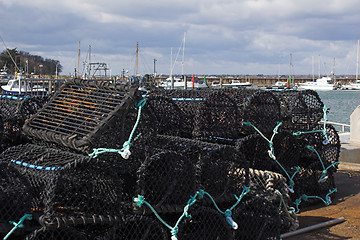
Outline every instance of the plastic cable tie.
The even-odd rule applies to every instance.
[[[229,217],[226,217],[226,221],[230,224],[233,229],[236,230],[238,229],[238,224],[233,220],[231,216],[227,216]]]
[[[327,196],[327,202],[329,206],[332,202],[331,199],[331,197],[330,196]]]

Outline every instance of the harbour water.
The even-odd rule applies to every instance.
[[[331,91],[318,91],[319,96],[324,104],[329,109],[329,113],[327,115],[327,121],[342,123],[346,124],[350,124],[350,116],[356,107],[360,105],[360,91],[352,90],[333,90]]]

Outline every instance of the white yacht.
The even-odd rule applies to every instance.
[[[354,83],[351,83],[344,85],[341,86],[341,89],[346,90],[360,90],[360,80],[358,80]]]
[[[336,90],[337,89],[337,85],[333,83],[333,79],[332,78],[327,76],[328,77],[322,77],[313,81],[302,83],[299,84],[299,88],[306,89],[322,91],[332,90]]]
[[[207,84],[202,81],[201,82],[195,81],[193,82],[192,80],[188,80],[187,83],[187,89],[200,88],[207,88],[208,86]],[[174,89],[184,89],[185,87],[185,82],[178,78],[174,78]],[[171,89],[171,78],[168,78],[158,86],[161,88],[168,89]]]
[[[242,82],[239,80],[230,80],[232,81],[228,84],[222,84],[222,87],[225,88],[232,88],[245,87],[249,87],[253,85],[249,82]],[[218,84],[214,84],[211,86],[216,87],[220,87],[220,84],[216,83]]]

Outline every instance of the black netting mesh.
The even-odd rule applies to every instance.
[[[169,233],[165,227],[156,219],[141,215],[128,215],[125,216],[103,236],[97,237],[96,240],[124,240],[133,239],[154,240],[166,240],[170,239]]]
[[[34,192],[33,197],[26,202],[31,203],[31,211],[44,215],[39,218],[42,225],[50,227],[55,227],[82,224],[88,224],[96,221],[110,224],[116,221],[116,217],[121,215],[121,211],[124,205],[123,200],[122,182],[115,170],[110,164],[101,160],[96,160],[86,156],[79,155],[35,145],[27,144],[8,149],[2,155],[2,162],[10,162],[14,168],[18,170],[29,182]]]
[[[281,108],[281,112],[283,127],[288,129],[295,130],[308,130],[312,128],[317,122],[323,118],[324,112],[324,105],[319,96],[317,92],[312,90],[307,90],[303,91],[275,91],[274,93],[279,100]]]
[[[149,201],[157,211],[165,212],[170,211],[174,212],[182,210],[182,204],[188,200],[188,197],[196,191],[195,167],[187,157],[175,152],[165,151],[150,157],[145,161],[139,170],[138,176],[139,194],[140,194],[146,197],[147,201]]]
[[[34,114],[48,101],[48,96],[22,96],[4,95],[0,95],[0,135],[1,151],[2,151],[9,147],[27,142],[28,142],[27,138],[23,135],[22,128],[26,120],[30,118]]]
[[[156,145],[162,146],[162,149],[167,149],[173,151],[180,152],[191,160],[196,172],[196,190],[202,189],[208,192],[218,201],[225,201],[232,200],[234,194],[240,195],[243,186],[248,186],[248,164],[243,155],[231,146],[202,142],[202,141],[176,137],[172,136],[163,136],[158,136]]]
[[[281,91],[275,92],[241,88],[235,89],[167,90],[159,89],[142,95],[135,86],[115,86],[110,84],[73,80],[68,82],[39,110],[43,102],[32,99],[1,98],[1,115],[3,122],[3,141],[14,135],[25,140],[6,145],[0,156],[0,234],[4,234],[11,229],[10,221],[18,221],[25,214],[32,214],[33,218],[22,233],[18,228],[14,236],[29,239],[168,239],[175,236],[179,239],[280,239],[280,234],[298,228],[296,213],[305,205],[320,201],[328,205],[336,192],[334,177],[338,163],[340,147],[339,136],[332,125],[318,122],[326,117],[327,110],[315,91]]]
[[[32,195],[33,193],[32,188],[29,182],[16,168],[9,164],[4,162],[0,162],[0,234],[7,232],[14,226],[8,222],[11,221],[18,220],[26,214],[31,212],[31,201],[33,197]]]
[[[215,138],[219,139],[228,138],[234,139],[239,137],[239,124],[240,126],[239,118],[239,114],[237,106],[235,101],[228,96],[225,92],[215,91],[217,92],[211,92],[206,96],[204,96],[202,101],[199,100],[198,109],[194,119],[193,137],[204,139]]]
[[[232,215],[234,220],[238,223],[239,229],[235,231],[235,235],[233,239],[280,239],[280,235],[281,221],[276,202],[273,195],[268,192],[260,192],[258,191],[254,192],[250,191],[244,198],[240,205],[236,209]]]
[[[67,227],[66,228],[54,229],[43,228],[36,230],[32,233],[26,236],[25,240],[51,240],[49,239],[55,240],[68,239],[85,240],[89,240],[88,236],[75,228]]]
[[[222,239],[226,240],[229,239],[233,239],[233,231],[230,225],[226,222],[226,218],[216,210],[212,208],[199,206],[190,209],[189,213],[192,217],[184,219],[179,226],[179,233],[178,235],[179,239],[189,240],[194,239],[207,239],[211,240]]]

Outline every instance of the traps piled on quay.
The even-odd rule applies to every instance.
[[[340,144],[336,130],[331,125],[318,122],[326,117],[327,110],[315,91],[290,91],[274,92],[246,89],[200,90],[158,90],[142,95],[136,87],[114,86],[109,84],[75,80],[65,84],[47,103],[27,120],[22,129],[25,140],[8,147],[0,156],[0,232],[4,235],[11,233],[9,239],[217,239],[280,239],[280,234],[294,230],[298,227],[296,214],[304,205],[319,202],[329,205],[336,191],[334,177],[338,163]],[[13,221],[23,226],[14,228],[8,221]]]

